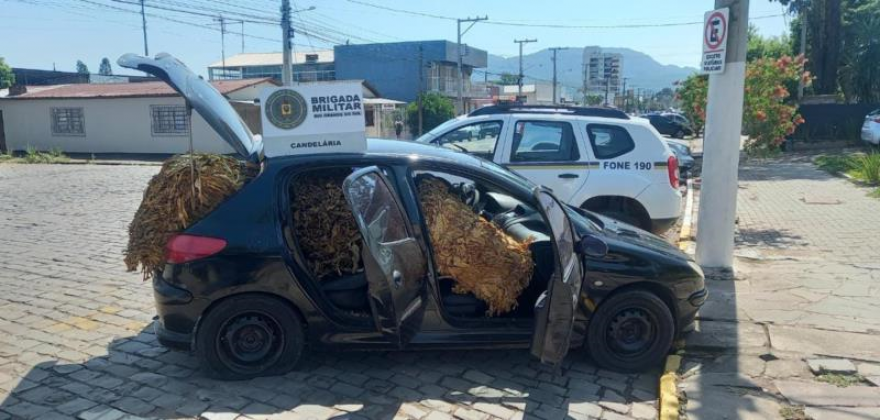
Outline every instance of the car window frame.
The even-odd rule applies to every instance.
[[[540,163],[570,163],[581,162],[584,158],[578,144],[579,142],[576,126],[569,121],[564,120],[552,119],[520,118],[512,122],[513,130],[509,135],[510,141],[510,146],[506,161],[511,164],[524,165]],[[519,144],[516,138],[516,126],[521,123],[531,123],[529,122],[565,124],[569,127],[571,136],[571,147],[576,155],[573,159],[563,160],[514,160]]]
[[[636,143],[630,132],[624,126],[604,123],[588,123],[585,128],[585,131],[594,157],[598,160],[604,160],[613,159],[629,153],[636,149]],[[598,152],[594,137],[591,131],[593,127],[603,128],[618,129],[623,130],[626,134],[630,141],[630,146],[629,148],[610,156],[601,157]]]
[[[505,126],[505,119],[487,119],[485,120],[468,122],[454,127],[443,133],[431,139],[428,143],[440,147],[445,147],[440,142],[442,138],[454,132],[466,127],[483,124],[492,123],[499,123],[499,128],[495,143],[491,152],[487,152],[485,157],[478,153],[467,151],[467,152],[454,148],[451,149],[473,156],[490,160],[493,160],[497,152],[499,144],[503,141],[503,138]]]

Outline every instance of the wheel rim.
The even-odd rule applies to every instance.
[[[626,357],[637,357],[649,351],[657,341],[656,319],[647,311],[637,308],[628,308],[619,311],[611,320],[607,332],[607,341],[614,352]]]
[[[222,362],[233,371],[241,373],[249,373],[261,371],[276,362],[283,352],[284,334],[279,322],[269,314],[257,311],[253,311],[239,314],[230,318],[224,322],[219,331],[216,342],[217,352]]]

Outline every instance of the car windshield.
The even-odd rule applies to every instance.
[[[416,139],[414,141],[421,143],[430,143],[434,139],[438,137],[445,132],[452,126],[456,124],[459,120],[459,118],[453,118],[439,125]]]

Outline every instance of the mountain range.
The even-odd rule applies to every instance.
[[[627,79],[627,86],[657,90],[667,87],[672,87],[675,81],[682,80],[699,69],[695,68],[661,64],[647,54],[627,48],[603,48],[604,53],[620,53],[623,57],[623,74]],[[583,47],[572,47],[557,52],[557,76],[560,84],[574,90],[579,89],[583,83]],[[537,79],[549,81],[553,78],[552,53],[548,48],[523,56],[523,72],[526,77],[524,83],[529,83]],[[504,57],[488,54],[488,79],[497,79],[500,73],[518,74],[519,57]],[[473,79],[478,82],[484,78],[484,74],[478,70]]]

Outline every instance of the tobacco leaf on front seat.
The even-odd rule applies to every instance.
[[[534,268],[530,247],[531,239],[519,242],[489,221],[477,214],[454,193],[444,181],[433,177],[425,177],[419,181],[418,190],[434,251],[434,257],[439,274],[455,278],[454,292],[460,294],[471,293],[488,304],[487,316],[504,314],[516,308],[518,297],[529,284]]]

